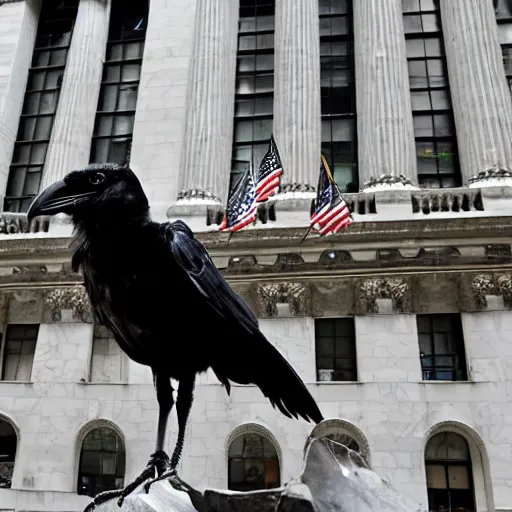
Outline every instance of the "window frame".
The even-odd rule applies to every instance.
[[[326,381],[320,380],[320,370],[332,371],[331,378],[328,382],[342,382],[355,383],[359,382],[359,373],[357,357],[357,345],[355,323],[355,317],[322,317],[320,318],[315,318],[315,362],[316,378],[318,383],[322,383]],[[319,334],[320,330],[319,325],[323,324],[327,326],[327,322],[332,322],[331,328],[333,333],[332,340],[333,352],[333,356],[319,356],[319,344],[321,338],[331,338],[328,336],[323,336]],[[341,357],[336,355],[336,343],[338,338],[351,338],[351,355]],[[341,323],[349,322],[349,329],[353,336],[337,336],[337,325],[341,327]],[[349,361],[353,364],[350,369],[340,369],[336,370],[336,360],[342,360]],[[344,379],[335,379],[336,372],[351,373],[355,378],[350,380]],[[319,359],[333,359],[332,368],[320,368]]]
[[[259,432],[247,431],[249,432],[244,432],[232,438],[231,442],[229,443],[227,456],[228,462],[228,489],[234,491],[240,491],[244,492],[249,491],[266,490],[280,488],[282,479],[281,476],[281,462],[277,448],[271,439]],[[232,477],[232,465],[233,461],[246,461],[244,460],[257,461],[263,461],[264,467],[266,461],[275,461],[277,464],[277,474],[278,480],[276,486],[252,488],[250,489],[242,489],[241,486],[233,486]],[[262,457],[244,457],[243,452],[241,457],[235,457],[230,455],[232,445],[240,438],[243,438],[247,436],[258,436],[262,444]],[[276,457],[265,457],[263,444],[266,440],[272,447]],[[246,483],[245,479],[247,475],[245,473],[245,467],[244,470],[244,483]],[[263,478],[265,478],[265,466],[264,468]]]
[[[322,35],[320,30],[320,62],[321,104],[321,123],[322,127],[321,150],[327,161],[336,181],[339,181],[335,163],[337,150],[338,147],[351,146],[352,159],[351,166],[351,181],[346,186],[341,186],[343,192],[357,192],[359,188],[358,157],[357,112],[355,67],[353,1],[346,0],[346,12],[333,12],[333,0],[330,0],[330,13],[319,13],[319,23],[321,27],[322,20],[341,18],[346,18],[347,34],[336,34]],[[340,71],[347,71],[350,78],[348,86],[343,88],[349,90],[350,106],[350,112],[332,113],[333,107],[338,103],[333,93],[336,89],[333,85],[333,73],[336,69],[336,61],[347,60],[347,65]],[[333,124],[338,121],[352,124],[353,138],[349,141],[339,141],[333,140]],[[347,55],[338,55],[333,52],[333,43],[347,44]],[[331,85],[327,88],[322,87],[322,82],[325,78],[322,73],[329,74]],[[328,124],[330,135],[329,140],[323,138],[324,128]],[[329,53],[322,53],[322,46],[329,42]],[[324,89],[328,89],[329,95],[324,95]],[[329,105],[329,112],[325,112],[327,104]],[[329,60],[329,66],[323,63]],[[329,102],[325,101],[325,97],[329,97]]]
[[[4,211],[19,213],[27,211],[30,204],[40,189],[49,144],[51,139],[55,118],[58,108],[61,87],[67,63],[67,58],[71,44],[74,27],[78,10],[77,0],[60,5],[56,9],[48,3],[44,3],[41,12],[28,75],[27,84],[25,88],[22,110],[18,120],[18,128],[8,175],[8,179],[4,201]],[[36,138],[36,132],[40,119],[50,119],[46,128],[48,137]],[[56,87],[46,87],[48,77],[52,71],[61,71]],[[51,112],[40,112],[44,103],[43,96],[52,93],[51,97],[53,104]],[[43,88],[30,89],[32,79],[43,72]],[[26,113],[27,107],[31,102],[31,98],[38,94],[39,98],[37,105],[37,113]],[[25,163],[21,161],[16,161],[17,153],[23,148],[28,148],[28,157]],[[52,39],[57,34],[61,36],[69,34],[66,44],[53,44]],[[25,137],[23,132],[26,127],[25,123],[34,119],[31,137]],[[61,64],[51,64],[51,57],[58,52],[64,52]],[[69,28],[68,32],[47,32],[48,27],[63,25],[63,29]],[[35,147],[41,148],[41,161],[36,163],[32,160]],[[48,63],[43,65],[37,65],[38,57],[46,52],[48,53]],[[28,186],[35,187],[36,183],[26,183],[34,174],[37,182],[37,193],[32,193]],[[22,176],[21,187],[14,182],[18,176]],[[16,187],[20,189],[20,193],[16,195]]]
[[[411,57],[407,56],[407,61],[413,121],[421,117],[427,117],[431,118],[432,136],[418,136],[414,126],[414,133],[416,152],[416,158],[418,165],[418,182],[421,188],[447,188],[460,187],[462,183],[457,136],[453,108],[443,33],[442,19],[438,0],[434,0],[435,9],[423,9],[420,1],[419,10],[403,11],[403,22],[406,46],[409,41],[420,40],[424,41],[423,56]],[[414,16],[435,16],[439,29],[434,31],[424,31],[422,21],[422,31],[407,32],[407,19]],[[432,157],[436,165],[436,173],[425,173],[421,172],[419,147],[423,144],[431,144],[433,148]],[[426,87],[413,87],[411,81],[410,62],[424,62],[427,82]],[[431,85],[427,62],[440,61],[442,66],[445,85],[437,87]],[[449,108],[439,109],[434,108],[432,102],[432,92],[442,91],[446,92],[449,102]],[[441,172],[442,167],[442,159],[447,152],[439,151],[441,145],[451,145],[452,155],[452,172]],[[414,109],[413,99],[414,93],[428,93],[431,109]],[[447,116],[451,131],[451,135],[436,135],[436,125],[435,121],[438,116]],[[430,40],[438,40],[441,54],[429,57],[425,43]],[[427,154],[425,151],[423,156],[425,159]],[[448,184],[444,185],[446,179]],[[448,182],[453,179],[453,183]],[[432,187],[433,182],[436,186]]]
[[[100,492],[107,490],[123,489],[126,476],[126,445],[125,441],[118,431],[110,426],[104,425],[97,425],[88,430],[82,438],[79,450],[78,467],[76,485],[76,491],[78,495],[90,496],[93,497]],[[120,450],[111,451],[97,450],[87,450],[87,452],[105,454],[114,454],[115,458],[116,470],[113,480],[122,479],[118,487],[111,487],[107,486],[99,487],[97,483],[99,477],[106,476],[102,474],[100,475],[83,472],[82,468],[84,448],[84,444],[89,436],[97,430],[107,430],[113,433],[120,448]],[[87,489],[84,491],[81,487],[81,481],[84,476],[94,477],[94,490]],[[120,472],[123,476],[118,476],[118,466],[122,467]]]
[[[234,113],[230,191],[245,170],[238,168],[237,162],[249,162],[255,172],[268,148],[273,129],[275,81],[275,0],[241,0],[239,4],[239,21],[237,37],[237,59],[235,80]],[[252,133],[251,140],[237,141],[237,132],[241,123],[252,123]],[[255,138],[254,125],[260,121],[271,121],[271,126],[268,136]],[[259,77],[272,77],[272,91],[256,92],[256,83]],[[261,55],[272,55],[272,69],[257,70],[257,58]],[[239,78],[252,78],[252,92],[245,94],[237,92]],[[255,114],[258,99],[270,99],[271,113],[261,114]],[[252,102],[252,115],[237,115],[237,107],[243,101]],[[241,58],[254,56],[254,68],[248,71],[239,71]],[[272,47],[258,48],[257,36],[269,36],[273,38]],[[244,37],[251,37],[255,37],[255,48],[246,50],[240,49],[241,41]],[[258,30],[258,19],[262,16],[273,18],[272,27]],[[255,24],[255,31],[242,31],[243,19],[254,18]],[[248,154],[241,153],[244,149]],[[260,145],[260,152],[256,149]],[[261,152],[261,158],[257,157]],[[250,160],[245,159],[250,156]]]
[[[418,345],[423,382],[469,382],[469,375],[462,322],[460,314],[452,313],[442,313],[438,314],[416,314],[418,337]],[[435,319],[443,319],[441,318],[449,319],[452,329],[450,332],[453,337],[454,348],[455,352],[437,352],[435,341],[435,334],[443,334],[449,331],[436,331],[434,325]],[[423,354],[421,348],[420,335],[430,335],[430,346],[431,354]],[[437,375],[437,372],[452,373],[452,379],[430,378],[426,378],[427,374]],[[420,331],[420,318],[428,320],[430,325],[430,333]],[[447,365],[436,364],[436,357],[451,358],[452,362],[451,366]],[[432,364],[428,365],[424,364],[424,360],[428,358],[432,358]]]
[[[460,460],[429,459],[427,460],[424,456],[425,472],[427,477],[428,473],[428,466],[443,466],[444,470],[446,484],[446,488],[432,488],[428,486],[428,477],[426,481],[429,511],[436,512],[442,512],[438,507],[434,509],[431,503],[431,493],[441,490],[445,491],[448,495],[449,503],[449,510],[451,510],[451,498],[452,494],[450,491],[455,489],[451,489],[450,485],[449,472],[449,467],[463,467],[466,469],[469,483],[469,489],[466,490],[472,495],[473,505],[473,512],[476,512],[476,500],[475,485],[470,451],[469,444],[463,436],[455,432],[448,431],[446,432],[440,432],[429,439],[425,447],[425,454],[428,447],[428,443],[439,434],[447,433],[451,433],[462,438],[466,444],[467,447],[468,459],[464,461]],[[442,511],[447,510],[443,508]]]
[[[0,382],[31,382],[36,350],[37,350],[37,342],[40,328],[40,324],[32,323],[21,324],[19,323],[8,323],[5,327],[4,332],[0,334]],[[30,375],[28,380],[17,380],[19,379],[9,380],[5,379],[6,359],[8,355],[7,348],[8,341],[20,341],[22,344],[26,341],[34,341],[34,352],[32,356],[32,361],[30,371]],[[15,328],[20,327],[24,329],[32,327],[32,328],[36,329],[36,333],[35,340],[31,338],[21,339],[9,340],[9,329],[13,327]],[[24,350],[22,345],[20,351]],[[23,352],[20,352],[20,359]]]
[[[121,165],[126,165],[130,162],[137,105],[144,55],[149,9],[147,2],[135,13],[127,10],[119,3],[113,3],[109,28],[109,36],[106,46],[106,51],[95,118],[94,130],[91,140],[91,147],[89,159],[89,163],[115,163]],[[119,108],[121,93],[125,87],[134,89],[133,108],[127,109]],[[122,80],[123,67],[130,64],[138,66],[138,75],[136,79]],[[129,15],[140,17],[143,22],[140,28],[134,27],[126,37],[124,24],[128,23]],[[116,120],[124,116],[132,119],[127,122],[130,127],[125,133],[116,134]],[[115,87],[115,110],[107,110],[101,109],[111,89]],[[139,57],[126,56],[127,49],[133,44],[140,45]],[[108,80],[108,70],[117,67],[119,68],[119,80],[114,81]],[[109,134],[104,134],[101,125],[104,119],[110,120]],[[122,156],[122,161],[118,161],[112,154],[119,152]],[[121,53],[121,58],[110,58],[115,55],[114,49]],[[102,151],[106,152],[106,159],[99,156]],[[135,31],[140,31],[140,35],[132,36]],[[105,147],[101,147],[106,140]]]

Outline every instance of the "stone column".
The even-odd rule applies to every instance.
[[[168,211],[168,217],[197,217],[197,219],[188,219],[192,229],[202,229],[206,227],[207,208],[213,214],[224,207],[227,198],[230,178],[233,131],[234,103],[236,63],[238,11],[238,0],[199,0],[197,7],[193,53],[194,57],[189,74],[189,83],[186,102],[187,108],[184,148],[179,173],[179,192],[176,201]]]
[[[387,0],[383,3],[372,0],[358,0],[353,2],[356,87],[358,143],[358,162],[360,186],[363,190],[385,188],[412,188],[417,181],[417,165],[411,99],[408,72],[401,0]]]
[[[277,210],[296,211],[287,221],[287,214],[279,214],[277,219],[279,223],[308,224],[311,199],[315,197],[320,165],[321,141],[320,66],[318,0],[276,0],[275,30],[274,93],[274,136],[282,162],[283,168],[281,193],[275,197]]]
[[[90,0],[80,0],[59,97],[59,101],[46,157],[42,181],[42,189],[65,176],[71,170],[82,169],[88,165],[101,82],[109,28],[110,1]]]
[[[512,101],[505,75],[493,3],[479,0],[451,0],[440,2],[445,45],[462,176],[464,182],[474,186],[499,185],[512,185]]]
[[[192,57],[196,7],[197,0],[151,0],[133,133],[133,141],[130,161],[131,167],[138,176],[148,197],[153,218],[158,221],[167,221],[166,211],[178,195],[180,174],[183,170],[180,158],[184,146],[185,120],[188,109],[187,86]]]
[[[29,70],[31,63],[40,10],[40,0],[27,0],[0,5],[0,39],[1,45],[0,62],[0,201],[2,210],[9,171],[21,113]]]
[[[92,138],[103,71],[103,67],[109,30],[110,0],[80,0],[67,59],[51,136],[44,165],[41,190],[63,177],[72,170],[82,169],[88,165]],[[69,217],[62,215],[57,215],[50,220],[50,233],[65,236],[71,234],[72,228]]]

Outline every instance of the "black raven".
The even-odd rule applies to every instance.
[[[32,203],[27,215],[30,220],[37,216],[63,213],[71,216],[74,228],[71,244],[73,270],[82,272],[86,289],[97,320],[109,329],[124,352],[135,361],[151,368],[159,407],[156,448],[142,474],[123,490],[106,492],[96,496],[88,509],[110,498],[120,496],[119,503],[139,485],[157,472],[158,477],[146,483],[146,492],[152,482],[174,475],[182,450],[186,425],[193,399],[195,375],[211,368],[229,394],[231,382],[257,385],[272,404],[288,417],[302,418],[319,423],[323,418],[316,403],[299,377],[290,365],[260,331],[257,319],[247,305],[230,287],[216,268],[206,249],[183,221],[157,223],[151,220],[148,201],[136,176],[128,166],[104,165],[89,165],[85,170],[74,171],[39,194]],[[177,410],[179,430],[176,446],[170,460],[163,450],[167,420],[174,403],[170,378],[178,380]]]

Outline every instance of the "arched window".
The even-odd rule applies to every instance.
[[[9,488],[11,487],[17,444],[17,435],[12,425],[7,421],[0,418],[0,488]]]
[[[425,452],[425,460],[426,468],[429,510],[437,512],[475,512],[475,505],[473,479],[471,468],[471,459],[467,442],[461,435],[451,432],[442,432],[434,436],[428,441]]]
[[[93,496],[103,491],[123,488],[124,484],[125,464],[125,451],[123,442],[119,435],[111,428],[100,427],[90,431],[85,437],[81,448],[77,490],[78,494]]]
[[[276,488],[280,486],[280,469],[278,456],[274,445],[266,438],[259,434],[253,433],[249,433],[238,436],[234,439],[229,447],[228,462],[228,489],[238,491],[247,491]]]

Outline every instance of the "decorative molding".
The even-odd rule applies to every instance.
[[[217,204],[221,205],[221,199],[208,191],[196,189],[192,189],[186,190],[184,189],[179,192],[177,199],[177,201],[181,201],[195,203],[199,202],[211,204]]]
[[[258,287],[258,294],[266,315],[272,317],[278,316],[277,304],[289,304],[292,316],[305,316],[307,313],[307,293],[306,286],[300,283],[286,282],[284,283],[260,284]]]
[[[392,189],[419,190],[419,188],[410,179],[403,175],[390,175],[384,174],[376,178],[371,178],[363,183],[362,192],[371,191],[375,191],[379,189],[383,190]]]
[[[411,310],[411,296],[409,284],[405,279],[399,278],[385,278],[383,279],[368,279],[363,281],[360,285],[358,291],[358,298],[363,310],[367,314],[375,314],[379,313],[378,303],[377,299],[390,299],[393,303],[393,310],[397,312],[406,312]]]
[[[512,169],[505,167],[495,166],[486,169],[486,170],[479,172],[468,179],[468,184],[469,188],[491,186],[508,186],[512,185]]]
[[[76,287],[56,288],[49,291],[45,294],[45,302],[49,307],[51,311],[53,320],[55,322],[61,321],[61,316],[62,310],[72,310],[74,318],[82,320],[83,322],[92,323],[92,313],[88,297],[84,286],[74,286]]]
[[[512,274],[479,274],[472,279],[472,289],[475,300],[478,307],[483,309],[487,308],[487,296],[491,295],[502,296],[506,304],[510,305],[512,301]]]

